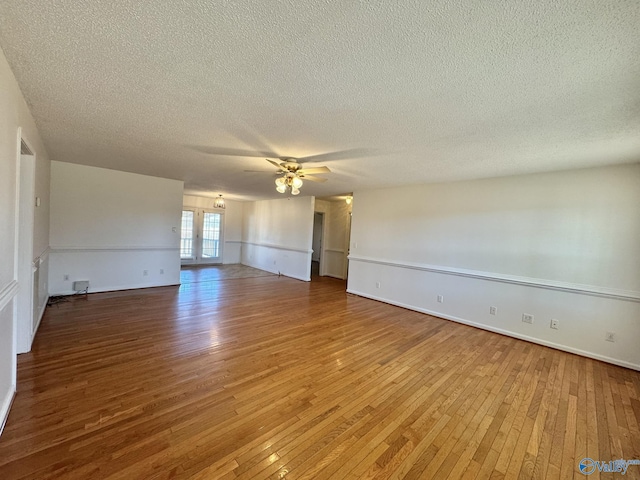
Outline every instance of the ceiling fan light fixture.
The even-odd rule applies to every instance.
[[[329,167],[318,167],[304,168],[298,161],[298,159],[291,157],[280,157],[280,162],[268,158],[265,160],[278,169],[277,173],[278,177],[275,179],[276,189],[279,193],[285,193],[288,189],[292,195],[300,195],[300,189],[304,183],[303,179],[315,182],[324,182],[328,179],[312,176],[316,173],[330,173]]]

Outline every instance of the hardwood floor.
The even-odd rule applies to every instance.
[[[343,282],[325,278],[309,283],[275,275],[87,296],[48,308],[31,353],[19,356],[18,392],[0,443],[0,478],[146,479],[151,478],[238,479],[417,479],[584,478],[577,466],[584,456],[597,460],[640,459],[640,373],[347,294]],[[587,478],[640,478],[640,466],[631,465],[626,476],[595,473]]]
[[[216,265],[188,265],[182,267],[180,277],[180,284],[191,283],[207,282],[214,281],[222,281],[231,279],[256,277],[272,276],[276,274],[239,264],[218,264]]]

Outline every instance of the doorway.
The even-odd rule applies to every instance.
[[[313,232],[312,243],[311,270],[311,277],[318,276],[323,276],[324,272],[323,257],[324,235],[324,213],[320,212],[314,212]]]
[[[182,265],[218,264],[222,263],[222,258],[224,214],[218,211],[193,208],[195,209],[184,209],[182,213],[180,254]]]

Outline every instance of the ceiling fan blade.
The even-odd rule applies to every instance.
[[[331,171],[328,167],[324,166],[320,167],[317,167],[303,168],[296,173],[304,175],[308,174],[327,173],[331,173]]]
[[[305,181],[308,180],[315,182],[322,183],[327,181],[327,179],[322,177],[317,177],[306,175],[302,176],[299,177]]]
[[[205,154],[225,156],[254,157],[273,157],[278,158],[278,155],[272,152],[266,151],[248,150],[231,148],[210,146],[194,145],[187,145],[187,147]]]
[[[280,170],[287,172],[290,171],[278,163],[270,159],[266,159],[266,160]]]
[[[298,158],[298,162],[302,163],[328,161],[332,160],[351,159],[365,157],[375,155],[375,151],[371,149],[361,148],[354,149],[351,149],[314,155]]]

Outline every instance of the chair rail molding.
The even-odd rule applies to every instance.
[[[361,256],[349,255],[349,261],[367,263],[443,274],[512,284],[593,296],[609,298],[624,301],[628,301],[640,303],[640,292],[629,290],[616,289],[535,278],[456,268],[384,259],[379,259]]]

